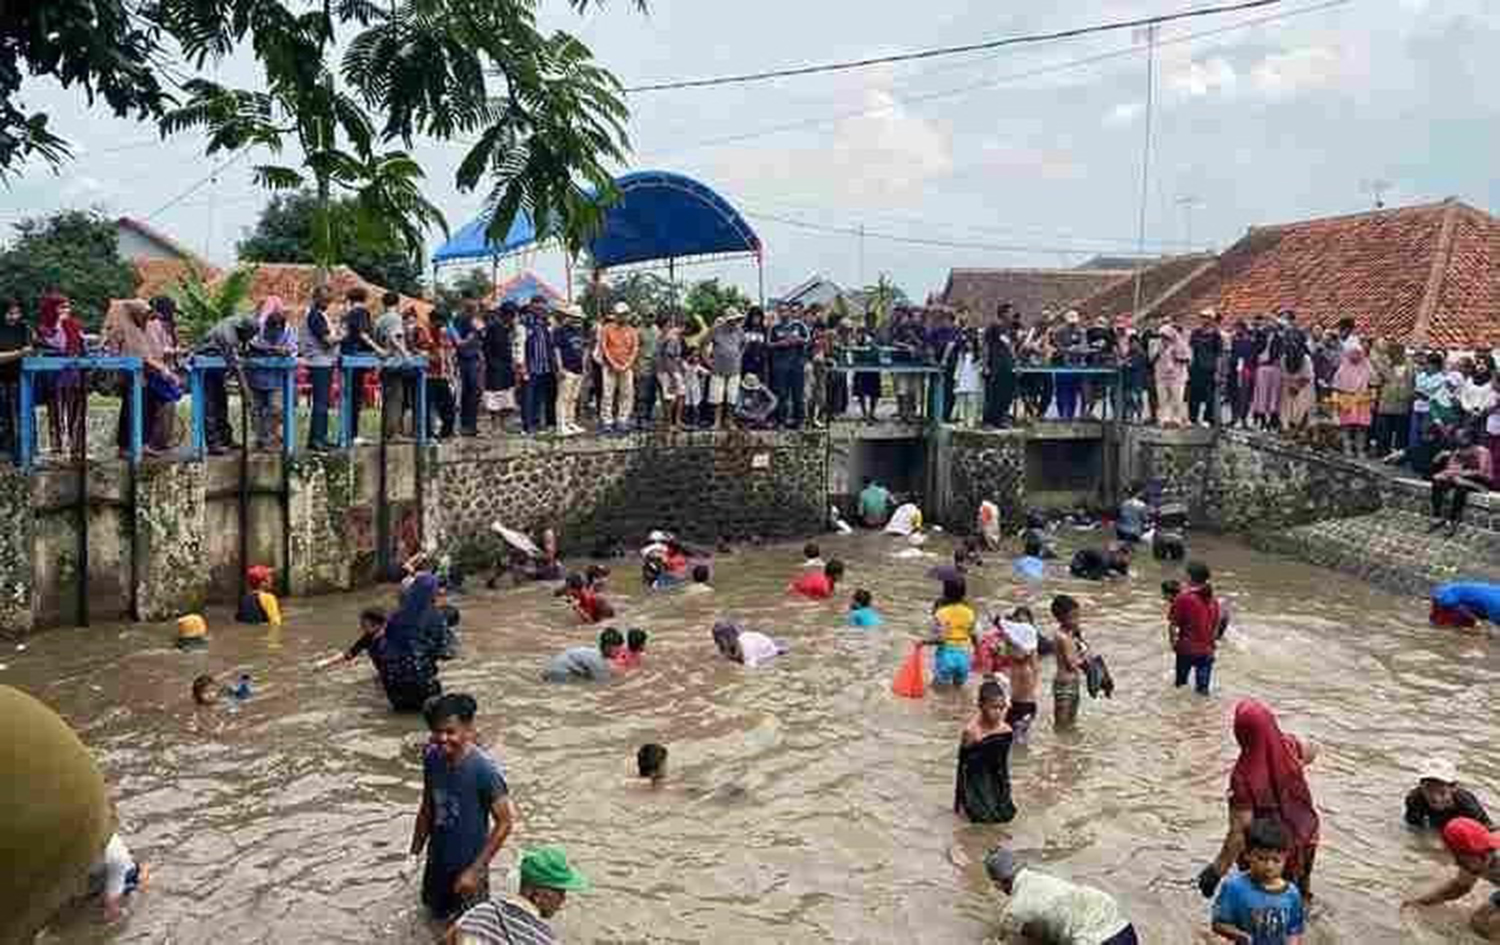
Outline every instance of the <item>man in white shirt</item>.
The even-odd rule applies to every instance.
[[[1010,898],[1002,915],[1003,932],[1009,935],[1023,935],[1026,942],[1046,942],[1055,945],[1139,945],[1137,934],[1113,897],[1099,890],[1075,884],[1020,865],[1009,850],[998,846],[985,857],[985,868],[993,883]]]

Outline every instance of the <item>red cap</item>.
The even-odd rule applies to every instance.
[[[1490,852],[1500,848],[1500,834],[1493,833],[1481,823],[1469,818],[1455,818],[1447,823],[1442,830],[1442,837],[1449,850],[1456,855],[1475,857],[1486,857]]]
[[[263,565],[255,565],[248,568],[246,574],[248,583],[252,586],[259,586],[270,583],[273,572],[270,567]]]

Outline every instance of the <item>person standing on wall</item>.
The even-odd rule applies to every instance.
[[[445,309],[436,308],[430,313],[427,326],[418,325],[415,335],[417,351],[426,357],[426,386],[429,409],[436,412],[440,423],[436,437],[441,440],[454,436],[455,422],[455,401],[452,384],[456,371],[454,344],[448,330],[449,316]]]
[[[638,343],[638,355],[634,371],[635,383],[634,405],[636,417],[643,429],[654,425],[655,413],[655,402],[657,394],[656,363],[657,351],[661,334],[657,329],[655,317],[648,313],[632,313],[628,322],[636,332]]]
[[[1195,425],[1201,422],[1208,427],[1214,425],[1218,418],[1218,402],[1215,388],[1218,363],[1224,347],[1218,314],[1210,308],[1200,312],[1200,324],[1190,332],[1189,345],[1191,352],[1188,385],[1188,425]]]
[[[625,432],[630,429],[634,394],[634,368],[639,352],[639,339],[635,328],[628,324],[626,320],[630,313],[630,306],[622,301],[614,305],[600,334],[600,347],[604,370],[603,399],[601,403],[600,433]]]
[[[574,305],[567,305],[561,311],[562,321],[553,331],[553,336],[558,382],[557,407],[557,431],[560,436],[573,436],[585,431],[576,423],[580,388],[586,363],[587,339],[583,326],[582,310]]]
[[[240,358],[245,348],[258,332],[255,316],[246,314],[230,316],[218,322],[204,334],[196,353],[223,358],[225,368],[205,369],[203,373],[205,416],[204,420],[208,452],[212,455],[221,455],[233,446],[233,432],[229,422],[226,371],[234,370],[239,378],[242,396],[249,397],[250,385]]]
[[[374,327],[370,312],[366,307],[368,292],[364,287],[356,286],[346,292],[346,303],[341,350],[343,355],[365,356],[382,354],[382,350],[374,338]],[[365,380],[370,368],[352,370],[349,375],[352,386],[347,398],[351,406],[351,416],[343,421],[355,443],[359,443],[359,419],[364,400]]]
[[[491,432],[496,435],[503,433],[506,417],[516,411],[516,368],[517,360],[515,352],[517,310],[514,303],[506,301],[487,314],[483,325],[481,346],[483,357],[482,405],[491,422]]]
[[[519,339],[523,356],[518,365],[518,380],[523,391],[522,418],[524,434],[531,435],[555,423],[555,384],[554,354],[546,300],[543,296],[537,295],[532,297],[521,320],[524,337]]]
[[[735,307],[729,307],[718,317],[709,335],[711,374],[709,382],[708,402],[717,415],[716,420],[717,428],[724,429],[729,415],[738,401],[742,358],[745,346],[744,317]]]
[[[399,309],[400,299],[398,293],[386,291],[381,298],[382,313],[375,320],[373,334],[382,356],[405,358],[411,356],[406,344],[404,319]],[[405,407],[404,400],[405,393],[402,372],[394,367],[382,367],[380,375],[382,407],[381,413],[383,437],[388,441],[401,434],[401,422]]]
[[[311,451],[326,451],[332,448],[328,440],[328,421],[336,347],[328,316],[331,294],[327,285],[314,288],[309,306],[298,331],[298,347],[303,365],[307,368],[311,399],[311,414],[307,448]]]
[[[20,420],[19,409],[20,361],[32,353],[31,329],[25,322],[22,304],[19,298],[6,299],[4,317],[0,325],[0,451],[16,457],[18,450]]]
[[[800,429],[805,419],[805,372],[807,351],[811,336],[797,306],[791,306],[777,310],[775,321],[767,335],[770,352],[772,389],[777,399],[777,425],[791,429]]]

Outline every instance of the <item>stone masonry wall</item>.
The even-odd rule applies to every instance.
[[[358,489],[357,476],[361,466],[345,453],[311,453],[294,458],[290,474],[290,501],[291,519],[289,585],[292,595],[304,595],[347,590],[353,586],[349,551],[355,547],[350,515]]]
[[[134,555],[136,563],[136,606],[138,619],[149,621],[164,620],[199,609],[207,598],[209,570],[204,566],[206,543],[206,469],[202,462],[143,463],[135,477]]]
[[[579,552],[606,536],[634,542],[654,528],[667,528],[694,539],[796,536],[821,530],[826,517],[826,439],[815,433],[691,434],[557,441],[466,441],[439,446],[426,483],[424,518],[428,535],[472,561],[493,559],[500,546],[489,526],[495,521],[532,533],[546,526],[557,527],[564,550]]]
[[[23,634],[30,631],[34,625],[33,602],[33,554],[32,541],[34,521],[30,486],[25,475],[16,468],[7,464],[0,471],[0,634]]]
[[[1211,453],[1211,466],[1200,501],[1201,519],[1224,532],[1249,532],[1284,528],[1327,519],[1345,518],[1374,512],[1380,508],[1382,484],[1389,477],[1381,470],[1334,455],[1317,454],[1285,446],[1272,437],[1222,431]]]
[[[1024,431],[993,433],[954,430],[951,437],[949,461],[950,490],[944,515],[950,528],[966,534],[974,529],[980,503],[985,500],[996,502],[1003,523],[1017,527],[1024,519],[1026,495],[1026,442]]]

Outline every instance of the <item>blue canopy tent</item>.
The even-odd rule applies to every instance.
[[[682,175],[658,170],[626,174],[614,181],[620,197],[606,211],[602,228],[588,243],[597,279],[607,268],[664,262],[675,285],[675,265],[680,261],[709,261],[753,257],[757,263],[763,295],[762,243],[740,214],[710,187]],[[518,213],[502,243],[494,245],[485,238],[488,214],[468,223],[433,254],[434,267],[465,260],[496,260],[540,243],[530,217]]]

